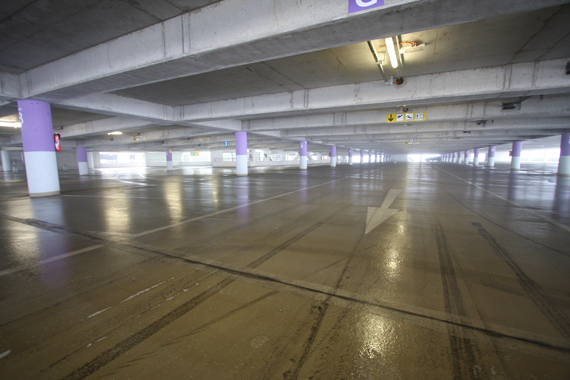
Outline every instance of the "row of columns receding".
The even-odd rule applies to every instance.
[[[50,104],[45,102],[32,100],[19,100],[18,105],[18,111],[21,124],[22,140],[29,193],[31,197],[39,197],[60,194],[60,188],[53,134],[53,130]],[[248,175],[248,155],[247,132],[238,130],[235,134],[236,162],[236,175],[241,176]],[[563,134],[561,140],[561,150],[558,174],[570,176],[570,134]],[[88,175],[88,163],[86,147],[77,147],[79,175]],[[442,157],[445,162],[468,163],[469,151],[444,154]],[[520,170],[520,157],[522,149],[522,142],[513,142],[511,169]],[[369,150],[369,162],[385,162],[392,161],[391,155]],[[299,144],[300,160],[300,169],[307,170],[307,142],[302,140]],[[8,152],[2,151],[1,158],[4,172],[10,170],[10,162]],[[330,166],[334,168],[337,164],[336,145],[330,146]],[[494,167],[495,155],[495,146],[489,146],[487,166]],[[173,170],[172,151],[167,150],[167,170]],[[478,166],[480,149],[476,148],[474,152],[473,166]],[[353,165],[353,148],[348,148],[349,165]],[[360,150],[360,163],[364,162],[365,150]]]
[[[570,176],[570,133],[561,135],[560,156],[558,170],[558,174],[564,176]],[[512,149],[510,153],[511,157],[511,170],[520,170],[521,164],[521,155],[523,143],[522,141],[515,141],[512,145]],[[441,155],[444,162],[468,164],[468,159],[470,150],[466,150]],[[487,162],[486,167],[494,167],[495,161],[496,146],[488,146]],[[480,149],[476,147],[473,151],[474,155],[473,166],[479,165],[479,159]]]

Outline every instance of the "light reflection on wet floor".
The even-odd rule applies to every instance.
[[[104,169],[80,179],[73,171],[61,176],[62,196],[31,199],[26,197],[25,178],[3,177],[0,216],[0,377],[8,379],[154,378],[237,379],[570,379],[570,222],[568,218],[570,179],[556,177],[555,165],[530,164],[514,174],[504,164],[490,169],[443,164],[375,164],[310,167],[307,172],[291,168],[253,170],[248,177],[235,177],[231,169],[183,168],[168,172],[162,169]]]

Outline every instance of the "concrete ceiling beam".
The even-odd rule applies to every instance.
[[[21,97],[53,101],[62,100],[94,93],[105,92],[252,63],[399,34],[502,16],[565,4],[564,0],[522,1],[518,0],[480,0],[475,8],[471,3],[452,0],[407,0],[348,15],[346,0],[318,1],[275,0],[271,1],[245,0],[236,1],[228,0],[211,5],[189,13],[183,14],[30,70],[20,75]]]
[[[529,63],[524,63],[417,76],[407,78],[403,85],[386,86],[379,81],[256,96],[184,106],[185,119],[194,121],[230,118],[262,118],[287,116],[293,114],[313,114],[319,112],[331,112],[418,105],[426,105],[449,102],[467,102],[530,95],[569,93],[570,89],[570,76],[565,75],[565,69],[568,59],[558,59]]]
[[[555,97],[546,97],[541,100],[537,97],[526,100],[521,110],[502,110],[502,102],[496,101],[416,107],[409,107],[409,112],[426,112],[426,122],[416,124],[421,125],[433,122],[467,121],[488,120],[521,119],[570,115],[570,96],[557,96]],[[388,114],[401,112],[401,107],[391,109],[371,110],[288,117],[265,119],[255,119],[244,122],[244,130],[250,131],[291,130],[298,129],[309,130],[313,128],[328,127],[373,126],[384,125],[388,126],[401,125],[406,125],[406,123],[387,123]],[[296,131],[288,135],[294,136]]]

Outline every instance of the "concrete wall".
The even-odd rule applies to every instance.
[[[77,154],[76,150],[63,150],[59,152],[56,152],[56,156],[58,168],[58,170],[62,170],[63,165],[66,165],[69,170],[78,170],[78,161]]]

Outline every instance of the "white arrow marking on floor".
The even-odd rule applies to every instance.
[[[401,190],[391,189],[388,193],[384,201],[380,207],[368,207],[366,227],[366,231],[365,234],[367,234],[389,218],[399,211],[398,209],[390,209],[389,206],[393,203],[396,198],[401,192]]]

